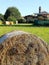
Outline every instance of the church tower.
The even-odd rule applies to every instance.
[[[41,6],[39,6],[39,13],[41,13]]]

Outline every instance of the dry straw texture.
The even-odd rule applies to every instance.
[[[1,43],[0,41],[0,65],[49,65],[49,47],[46,42],[45,42],[36,36],[31,34],[20,31],[16,31],[9,33],[2,36],[0,39]],[[5,38],[2,37],[7,37]],[[2,40],[2,41],[1,42],[1,40]]]

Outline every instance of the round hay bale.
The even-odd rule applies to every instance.
[[[0,49],[3,49],[1,50],[3,51],[0,50],[0,65],[49,65],[49,45],[41,39],[35,35],[32,35],[32,34],[21,31],[15,31],[8,33],[4,35],[1,37],[0,38]]]

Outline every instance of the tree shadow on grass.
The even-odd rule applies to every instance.
[[[7,27],[5,26],[14,27],[49,27],[49,25],[37,25],[29,24],[31,25],[27,24],[19,24],[15,25],[0,25],[0,27]]]

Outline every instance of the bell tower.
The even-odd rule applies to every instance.
[[[41,13],[41,6],[39,6],[39,13]]]

